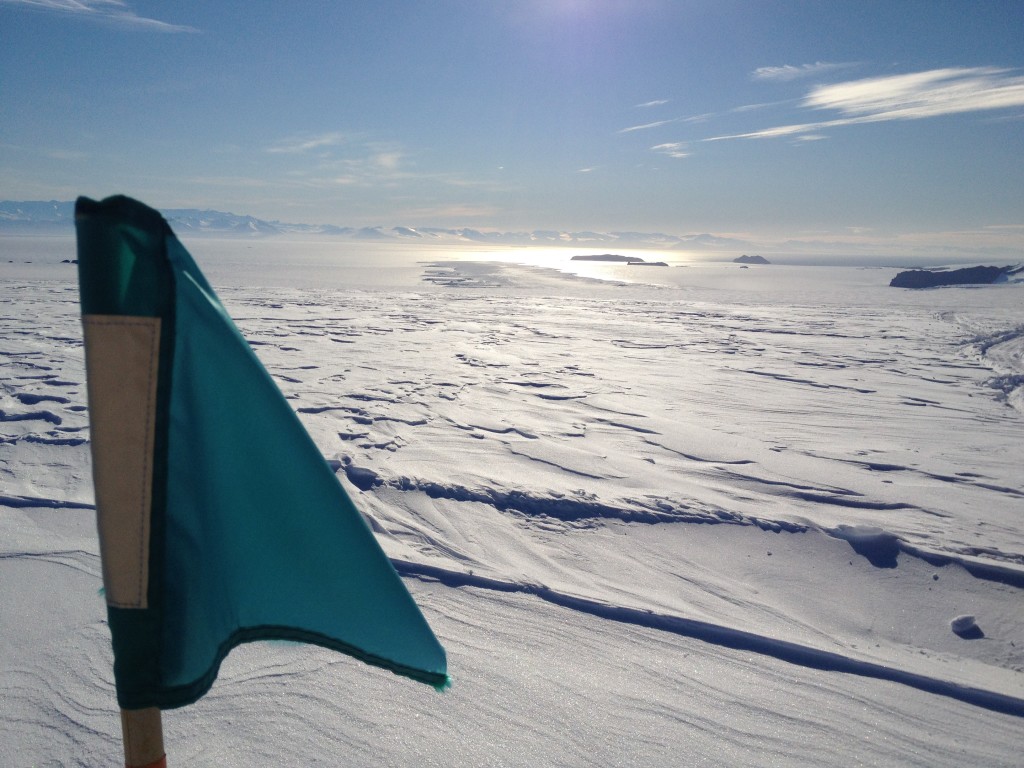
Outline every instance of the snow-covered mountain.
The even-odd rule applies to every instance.
[[[74,222],[74,202],[49,201],[0,201],[0,232],[23,232],[27,233],[70,230]]]
[[[160,209],[177,233],[187,236],[203,235],[228,236],[327,235],[359,240],[407,241],[469,243],[521,246],[563,246],[598,247],[608,246],[671,249],[737,249],[749,245],[743,241],[706,234],[677,235],[628,231],[609,232],[542,230],[508,232],[479,230],[470,228],[410,227],[406,226],[342,227],[331,225],[303,224],[264,220],[255,217],[213,210],[191,209]],[[74,220],[74,203],[70,201],[0,201],[0,234],[53,234],[70,233]]]

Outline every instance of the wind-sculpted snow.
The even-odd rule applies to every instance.
[[[658,287],[571,277],[535,267],[442,260],[402,266],[403,280],[384,290],[383,278],[348,287],[294,270],[279,285],[254,272],[233,275],[211,260],[219,294],[423,606],[449,652],[456,687],[443,697],[406,688],[319,650],[278,644],[234,651],[209,697],[166,721],[178,765],[300,764],[327,753],[351,764],[635,764],[824,765],[855,754],[867,765],[1017,765],[1024,694],[1024,480],[1024,413],[1019,403],[1024,338],[1018,285],[912,294],[888,290],[886,270],[735,270],[734,265],[648,270],[629,279],[678,280]],[[85,385],[73,271],[55,266],[49,278],[0,282],[0,678],[0,765],[113,763],[118,747],[93,517]]]
[[[809,668],[856,675],[894,682],[1007,714],[1024,717],[1024,699],[958,684],[797,644],[701,621],[619,606],[559,592],[541,585],[502,582],[494,579],[441,569],[427,565],[392,560],[399,573],[406,576],[425,577],[453,587],[469,586],[505,592],[519,592],[536,596],[557,605],[606,619],[673,633],[741,651],[748,651]],[[962,620],[954,629],[958,635],[967,634]],[[977,629],[972,616],[967,629]]]
[[[688,509],[660,499],[645,499],[632,503],[626,502],[619,506],[600,502],[583,494],[575,495],[534,495],[526,491],[482,487],[477,489],[403,477],[386,481],[370,469],[349,463],[343,466],[348,480],[360,490],[369,491],[385,484],[402,491],[418,491],[433,499],[445,499],[460,502],[473,502],[485,504],[501,512],[507,512],[527,518],[547,518],[569,523],[591,522],[599,520],[617,520],[627,522],[657,523],[678,522],[705,523],[740,522],[740,517],[721,510],[707,511]]]
[[[981,356],[998,373],[986,381],[987,386],[998,391],[1002,400],[1019,411],[1024,412],[1024,324],[1009,330],[980,335],[969,342],[969,348]]]

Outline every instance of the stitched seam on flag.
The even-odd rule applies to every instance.
[[[153,452],[150,446],[152,442],[152,420],[147,417],[146,422],[144,450],[145,461],[144,466],[145,475],[150,478],[148,486],[144,485],[140,497],[140,509],[146,510],[146,495],[152,496],[152,466]],[[150,335],[149,347],[150,351],[149,372],[147,382],[146,409],[147,414],[152,413],[154,405],[153,401],[154,383],[154,370],[158,361],[159,339],[154,343],[154,332],[158,326],[149,325]],[[143,584],[143,564],[148,558],[148,554],[145,550],[149,542],[150,537],[140,536],[138,568],[139,597],[138,602],[142,602],[142,591],[148,588],[148,584]],[[149,514],[152,515],[152,507],[150,503]]]

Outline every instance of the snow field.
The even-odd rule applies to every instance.
[[[784,288],[738,288],[727,266],[696,272],[692,288],[614,284],[525,267],[445,261],[417,265],[418,282],[395,286],[261,285],[258,272],[221,276],[220,295],[371,524],[448,649],[455,688],[442,696],[316,649],[270,643],[233,652],[207,699],[164,718],[177,765],[289,763],[331,754],[330,763],[456,765],[818,765],[835,761],[867,765],[1015,765],[1024,703],[1024,508],[1022,418],[1013,377],[1024,374],[1018,285],[912,295],[886,288],[885,271],[801,270],[799,296]],[[0,765],[92,765],[115,760],[119,747],[94,531],[77,295],[71,276],[55,270],[45,279],[4,280],[0,333],[0,670]],[[951,621],[970,615],[981,635],[953,631]]]

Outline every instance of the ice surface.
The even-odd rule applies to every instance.
[[[546,269],[528,257],[484,262],[453,253],[333,255],[275,241],[220,244],[206,240],[192,247],[226,304],[371,524],[449,651],[455,688],[443,696],[317,649],[266,643],[233,652],[208,698],[164,718],[175,765],[335,763],[373,765],[822,765],[1017,765],[1024,711],[1024,408],[1024,314],[1019,283],[911,294],[886,287],[896,270],[778,266],[740,271],[732,264],[692,264],[636,274],[616,265],[588,265],[586,275]],[[86,401],[74,270],[47,239],[47,253],[30,267],[0,258],[0,687],[0,765],[116,763],[119,743],[92,510]]]

